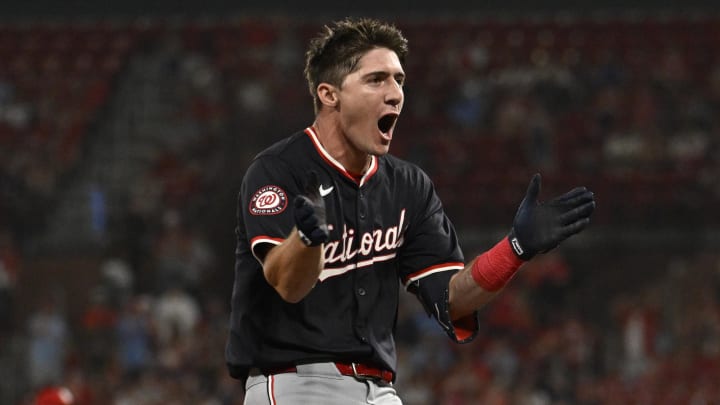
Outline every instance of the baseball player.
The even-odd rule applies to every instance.
[[[493,298],[513,276],[523,262],[558,245],[563,240],[585,228],[595,205],[593,193],[581,186],[547,202],[539,202],[540,174],[533,176],[507,236],[490,249],[466,263],[453,225],[447,216],[428,176],[417,166],[387,154],[403,106],[404,62],[408,49],[406,40],[395,26],[372,19],[345,19],[324,27],[324,31],[309,43],[305,72],[315,104],[315,119],[312,125],[272,145],[256,157],[245,174],[239,194],[236,259],[231,321],[226,357],[230,375],[245,382],[245,404],[402,404],[393,386],[396,367],[395,329],[400,287],[414,295],[454,342],[470,342],[479,330],[477,310]]]

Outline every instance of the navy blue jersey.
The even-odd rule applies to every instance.
[[[264,368],[321,361],[363,362],[396,371],[396,349],[394,335],[401,287],[417,297],[453,340],[463,342],[471,340],[478,330],[477,312],[464,328],[454,327],[449,318],[448,285],[451,276],[464,267],[464,260],[453,225],[446,216],[430,179],[418,166],[389,155],[372,156],[368,170],[359,178],[351,174],[322,147],[311,127],[271,146],[256,157],[247,170],[239,192],[236,260],[230,331],[226,352],[226,359],[233,377],[244,378],[250,367]],[[306,297],[297,303],[287,303],[264,279],[261,260],[268,247],[282,243],[294,227],[292,199],[302,191],[309,171],[318,173],[321,194],[325,201],[330,239],[324,246],[324,267],[315,286]]]

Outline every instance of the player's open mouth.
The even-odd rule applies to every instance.
[[[395,123],[399,115],[395,113],[391,113],[383,116],[378,120],[378,127],[381,133],[386,134],[391,130]]]

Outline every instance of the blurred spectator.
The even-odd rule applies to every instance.
[[[99,374],[112,363],[113,359],[109,357],[107,353],[113,353],[116,346],[115,335],[115,329],[118,318],[119,308],[113,305],[107,290],[101,285],[96,285],[88,293],[88,305],[81,315],[79,332],[80,340],[80,348],[79,353],[84,366],[94,374]]]
[[[176,285],[170,287],[157,298],[152,311],[156,328],[158,343],[161,347],[168,346],[176,342],[183,342],[190,338],[199,322],[201,313],[198,305],[194,298],[188,294],[180,287]]]
[[[119,315],[116,327],[116,335],[118,364],[121,368],[124,376],[132,381],[146,370],[153,366],[154,356],[153,330],[150,297],[136,296],[124,302],[122,310]]]
[[[11,233],[0,226],[0,342],[4,341],[11,331],[14,325],[15,311],[15,289],[17,280],[20,270],[20,253],[16,247]]]
[[[483,362],[488,368],[492,375],[493,383],[505,390],[512,387],[517,378],[521,364],[521,360],[510,342],[501,337],[489,343],[483,350],[482,357]]]
[[[107,300],[110,306],[118,309],[124,306],[127,301],[131,298],[134,290],[134,275],[133,271],[129,265],[124,259],[117,257],[110,257],[101,264],[100,273],[100,283],[99,288],[101,288],[107,296]]]
[[[561,251],[555,250],[539,256],[535,260],[525,265],[522,274],[522,282],[528,283],[529,291],[529,298],[538,317],[537,322],[542,325],[553,325],[567,317],[568,313],[568,295],[572,285],[572,276],[570,266]]]
[[[529,108],[527,120],[527,126],[522,141],[526,146],[527,165],[545,173],[551,173],[557,168],[557,161],[555,139],[556,132],[548,113],[542,106],[537,103],[532,103]]]
[[[158,235],[154,252],[157,262],[157,288],[159,292],[173,286],[180,287],[195,294],[202,281],[207,277],[214,260],[214,255],[200,235],[194,233],[187,227],[178,211],[172,210],[166,210],[163,217],[163,227],[160,234]]]
[[[41,300],[39,307],[29,316],[27,325],[28,331],[28,355],[27,362],[29,382],[32,387],[41,387],[45,385],[56,384],[62,380],[65,367],[70,335],[70,330],[58,299],[51,297],[46,297]]]
[[[439,405],[469,405],[477,403],[482,397],[483,392],[487,389],[489,383],[490,375],[489,371],[481,364],[477,363],[470,356],[460,356],[450,370],[448,375],[442,381],[439,387]]]
[[[120,386],[118,390],[114,393],[114,397],[112,401],[113,405],[150,405],[160,403],[171,403],[168,393],[163,391],[159,375],[151,370],[146,370],[141,374],[137,380],[132,381],[132,384]]]
[[[76,404],[73,393],[67,387],[59,387],[51,386],[41,390],[36,397],[32,405],[72,405]]]

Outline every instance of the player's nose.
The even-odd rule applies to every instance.
[[[390,105],[397,107],[399,107],[403,101],[404,95],[403,89],[397,82],[393,82],[388,91],[385,97],[385,102]]]

